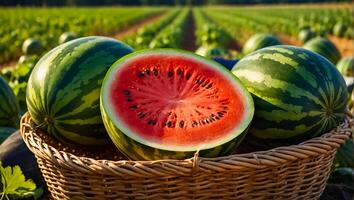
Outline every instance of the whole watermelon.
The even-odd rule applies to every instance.
[[[329,60],[334,64],[336,64],[339,60],[341,57],[341,55],[339,51],[335,45],[332,42],[325,38],[321,37],[317,37],[315,38],[314,38],[305,43],[303,47],[306,49],[310,50],[319,54],[323,56]]]
[[[344,119],[347,99],[348,95],[344,79],[332,63],[321,56],[305,49],[293,46],[281,45],[270,47],[259,50],[241,59],[235,66],[232,71],[241,81],[253,95],[255,103],[255,116],[246,140],[256,147],[265,148],[293,144],[301,142],[310,138],[318,136],[330,130],[338,125]]]
[[[341,59],[337,64],[337,68],[339,71],[343,76],[347,84],[348,88],[348,92],[350,93],[353,91],[354,85],[354,56],[349,56],[351,57],[346,57]]]
[[[11,89],[5,80],[0,76],[0,127],[17,127],[19,124],[19,105],[17,100]]]
[[[316,34],[312,31],[309,29],[304,29],[300,31],[298,37],[299,40],[304,43],[316,36]]]
[[[354,77],[354,56],[351,56],[343,58],[336,64],[337,68],[339,71],[343,76]]]
[[[270,46],[279,45],[283,43],[275,36],[271,34],[256,34],[251,37],[251,38],[247,40],[243,48],[243,52],[244,54],[248,54],[259,49]]]
[[[100,90],[103,78],[111,65],[117,60],[123,56],[133,51],[132,48],[116,40],[104,37],[92,36],[77,39],[63,44],[50,51],[39,60],[33,70],[28,82],[26,100],[29,112],[35,123],[41,127],[45,132],[61,141],[78,144],[89,145],[97,145],[105,143],[108,138],[100,114],[99,102]]]
[[[61,34],[58,41],[60,45],[61,44],[62,44],[69,41],[73,40],[77,38],[77,34],[72,32],[64,32],[66,33]]]
[[[344,36],[348,27],[345,23],[341,22],[337,22],[333,28],[333,33],[335,36],[342,37]]]
[[[30,38],[25,40],[22,46],[22,50],[24,54],[29,55],[35,54],[39,54],[42,48],[42,45],[40,41],[34,38]]]
[[[206,46],[202,46],[196,50],[196,54],[209,58],[222,57],[226,55],[226,50],[220,47]]]

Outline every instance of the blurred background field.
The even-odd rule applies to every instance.
[[[332,61],[335,66],[341,58],[354,57],[354,28],[353,1],[342,1],[260,0],[92,0],[0,0],[0,74],[8,83],[20,104],[22,114],[26,111],[25,97],[28,77],[36,63],[44,54],[60,44],[67,42],[76,38],[94,35],[108,36],[125,42],[137,50],[149,48],[178,48],[192,51],[207,57],[222,57],[227,59],[238,60],[254,50],[253,47],[261,37],[268,42],[301,46],[316,38],[324,38],[326,46],[323,54],[336,54]],[[354,194],[354,189],[351,185],[354,177],[348,182],[345,175],[344,184],[340,170],[336,176],[330,178],[333,183],[340,183],[344,189],[333,188],[325,191],[326,199],[342,199],[343,195]],[[342,153],[352,155],[353,148],[346,148]],[[354,81],[353,74],[346,77],[352,85]],[[343,165],[335,161],[333,168],[339,168]],[[352,166],[354,160],[350,160]],[[352,167],[349,173],[353,173]],[[352,142],[348,145],[354,146]]]

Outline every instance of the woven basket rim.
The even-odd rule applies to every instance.
[[[329,151],[334,151],[349,138],[349,136],[353,131],[354,123],[353,114],[348,111],[343,123],[329,132],[296,145],[279,147],[268,150],[241,154],[212,158],[199,157],[197,152],[194,157],[183,160],[175,160],[169,159],[150,161],[139,161],[121,160],[115,161],[111,160],[88,158],[90,157],[77,156],[71,153],[60,150],[44,142],[36,132],[33,123],[28,123],[31,119],[29,113],[25,113],[21,119],[20,133],[24,141],[28,147],[36,156],[50,161],[54,164],[64,168],[76,170],[85,173],[92,173],[106,175],[113,175],[124,176],[128,175],[142,177],[179,175],[186,176],[199,172],[223,172],[229,170],[233,170],[240,171],[273,167],[282,165],[302,159],[309,159],[319,155],[327,153]]]

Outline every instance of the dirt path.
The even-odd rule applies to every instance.
[[[14,67],[17,63],[17,61],[9,61],[9,62],[1,64],[0,65],[0,70],[6,67]]]
[[[277,35],[284,44],[299,46],[302,46],[303,44],[295,38],[294,37],[283,34],[277,34]]]
[[[137,22],[129,26],[121,31],[118,32],[110,36],[117,39],[121,39],[129,35],[135,34],[141,27],[143,27],[148,24],[155,22],[162,17],[165,13],[166,12],[163,12],[161,13]]]
[[[354,56],[354,41],[353,39],[339,38],[335,36],[329,36],[329,39],[336,45],[340,52],[342,56],[343,57],[350,56]]]
[[[192,51],[194,52],[197,48],[196,43],[195,26],[194,16],[193,15],[192,11],[191,11],[187,19],[188,21],[187,20],[186,30],[184,31],[184,35],[182,43],[181,48],[185,50]]]

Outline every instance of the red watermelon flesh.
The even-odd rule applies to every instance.
[[[240,83],[237,78],[226,69],[213,61],[205,60],[194,55],[157,51],[148,52],[134,56],[130,55],[113,65],[106,78],[103,84],[103,106],[116,127],[127,136],[138,142],[154,148],[171,151],[192,151],[200,149],[209,149],[225,143],[240,135],[248,127],[253,115],[253,102],[248,92]],[[106,127],[111,136],[115,132]]]

